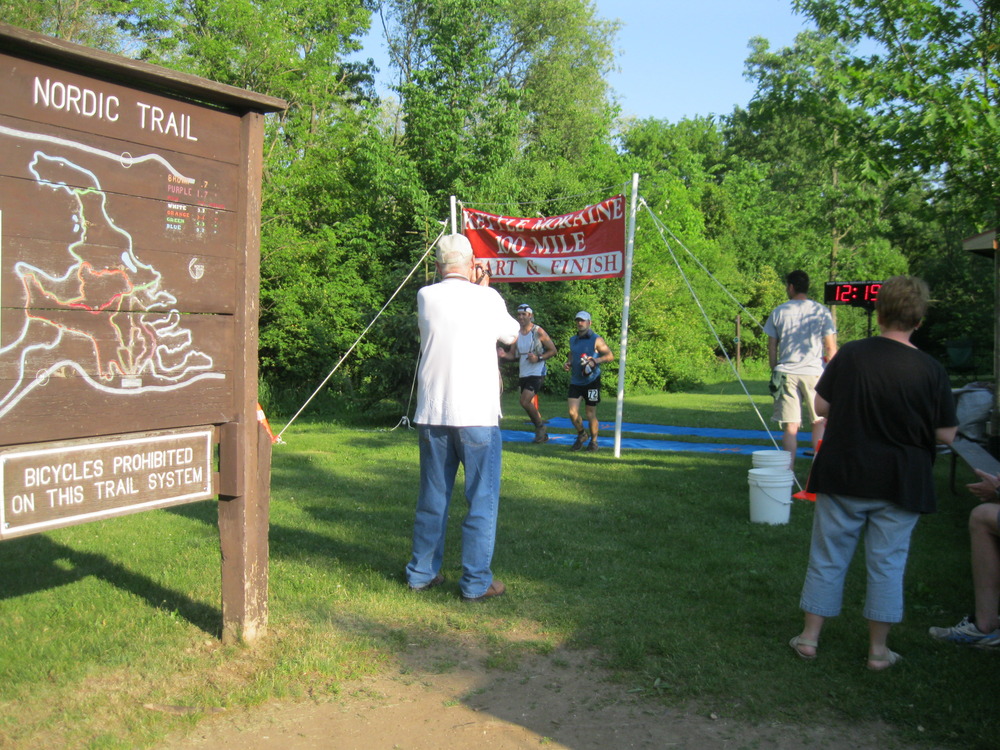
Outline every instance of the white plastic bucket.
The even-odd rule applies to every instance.
[[[791,491],[794,480],[793,472],[786,468],[751,468],[748,473],[748,478],[751,522],[775,525],[788,523],[792,501]]]
[[[791,456],[789,452],[784,450],[767,449],[752,452],[752,464],[753,468],[773,468],[790,469]]]

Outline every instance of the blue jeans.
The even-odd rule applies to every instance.
[[[909,550],[910,537],[920,515],[887,501],[867,499],[841,495],[818,494],[815,506],[809,562],[800,602],[801,610],[824,617],[831,617],[840,614],[846,573],[860,536],[864,531],[867,584],[863,616],[869,620],[888,623],[901,622],[903,615],[903,578]]]
[[[428,584],[440,571],[443,558],[450,500],[459,464],[463,464],[465,476],[465,492],[468,508],[462,527],[462,574],[459,583],[463,596],[476,597],[483,595],[492,583],[491,563],[495,542],[501,471],[501,436],[499,427],[455,427],[418,425],[420,464],[420,486],[414,527],[412,559],[405,569],[409,586],[418,587]]]

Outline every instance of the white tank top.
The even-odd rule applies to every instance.
[[[544,362],[540,361],[532,363],[528,361],[527,355],[531,353],[541,354],[544,349],[536,338],[536,326],[534,326],[526,333],[519,333],[517,340],[517,352],[519,356],[519,377],[541,376],[545,374],[546,366]]]

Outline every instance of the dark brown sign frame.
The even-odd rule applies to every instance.
[[[261,157],[265,114],[285,109],[283,101],[0,24],[0,468],[3,472],[3,539],[65,525],[218,495],[222,572],[223,640],[252,640],[265,633],[267,620],[267,542],[270,442],[261,439],[256,418]],[[198,476],[197,491],[170,494],[147,474],[126,472],[126,467],[147,460],[121,451],[126,444],[197,441],[197,460],[183,448],[186,463],[172,481]],[[41,455],[49,464],[32,464]]]

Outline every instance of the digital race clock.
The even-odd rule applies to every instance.
[[[828,305],[843,304],[873,309],[883,282],[877,281],[866,281],[862,282],[825,282],[824,302]]]

